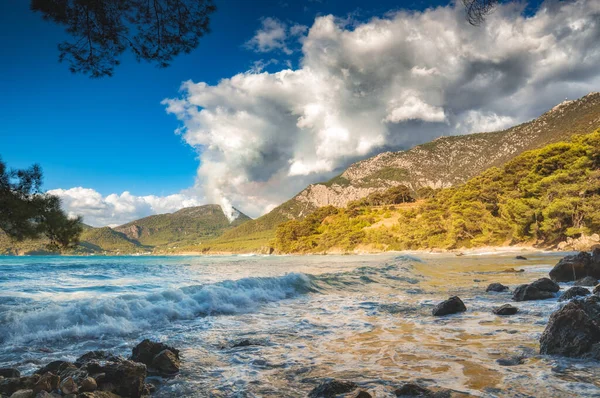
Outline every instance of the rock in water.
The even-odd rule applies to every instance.
[[[594,352],[598,352],[597,347],[593,347],[600,342],[600,327],[598,323],[600,320],[600,307],[599,302],[600,298],[596,296],[591,296],[584,300],[575,300],[570,302],[563,307],[552,314],[546,327],[540,339],[540,354],[560,355],[570,357],[595,356]]]
[[[0,376],[6,378],[16,378],[20,377],[20,373],[17,369],[11,368],[0,368]]]
[[[531,285],[542,291],[557,292],[560,290],[560,286],[555,282],[548,278],[541,278],[531,283]]]
[[[435,316],[442,316],[467,311],[466,307],[460,298],[456,296],[453,296],[448,299],[438,304],[433,308],[432,313]]]
[[[494,308],[493,311],[494,314],[499,315],[505,316],[512,315],[516,314],[518,312],[518,308],[513,306],[509,304],[506,304],[499,307]]]
[[[348,381],[336,380],[330,380],[322,383],[318,386],[313,389],[309,394],[309,398],[333,398],[338,395],[348,393],[354,391],[358,387],[356,383]]]
[[[105,351],[98,350],[96,351],[91,351],[83,355],[76,360],[75,363],[78,366],[82,366],[92,361],[102,361],[119,362],[123,360],[124,358],[117,356],[111,354]]]
[[[144,364],[127,360],[123,360],[119,362],[109,362],[102,364],[95,362],[91,362],[86,365],[88,372],[96,380],[99,390],[108,391],[124,397],[139,398],[145,393],[145,379],[147,374],[147,370]]]
[[[589,276],[586,277],[575,281],[574,285],[577,286],[582,286],[593,287],[597,285],[598,285],[598,281],[596,278]]]
[[[508,290],[509,289],[508,287],[503,285],[500,283],[492,283],[487,287],[486,292],[503,292]]]
[[[176,374],[180,369],[180,362],[179,357],[170,350],[166,349],[157,354],[153,359],[152,364],[152,368],[157,370],[159,373],[168,375],[172,374]]]
[[[587,276],[593,277],[597,279],[600,278],[600,249],[596,248],[591,255],[586,252],[581,252],[576,255],[569,255],[560,260],[550,272],[550,277],[555,281],[559,282],[574,281]]]
[[[359,390],[353,397],[354,398],[373,398],[373,396],[368,392],[363,390]]]
[[[598,295],[600,295],[600,285],[597,285],[593,290],[593,294]]]
[[[428,389],[413,383],[406,383],[396,390],[395,389],[394,394],[398,397],[431,397],[434,395],[432,391]]]
[[[527,260],[527,258],[523,256],[519,255],[518,254],[515,258],[518,260]]]
[[[589,290],[585,288],[578,286],[574,286],[569,289],[560,296],[558,301],[565,301],[570,300],[576,297],[587,296],[591,294]]]

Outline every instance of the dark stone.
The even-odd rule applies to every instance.
[[[138,398],[145,394],[145,379],[148,371],[145,364],[127,360],[123,360],[119,362],[107,362],[103,364],[96,362],[89,362],[86,366],[88,372],[96,381],[99,390],[109,391],[124,397]]]
[[[35,371],[35,374],[43,375],[49,372],[60,376],[62,372],[67,369],[76,369],[77,367],[72,363],[66,361],[62,361],[58,360],[60,361],[55,361],[51,362],[45,366]]]
[[[309,394],[309,398],[333,398],[340,394],[348,393],[354,391],[358,387],[356,383],[348,381],[336,380],[331,380],[322,383],[318,386],[313,389]]]
[[[559,291],[560,290],[560,286],[555,282],[548,278],[541,278],[531,283],[530,285],[535,287],[540,290],[545,291],[552,292],[554,293]]]
[[[577,286],[582,286],[593,287],[597,285],[598,285],[598,281],[596,278],[589,276],[585,276],[587,277],[575,281],[574,285]]]
[[[353,397],[354,398],[373,398],[373,396],[368,392],[363,390],[359,390]]]
[[[547,326],[540,339],[540,354],[559,355],[570,357],[578,357],[595,355],[597,348],[596,344],[600,343],[600,298],[596,296],[591,296],[583,300],[575,300],[571,301],[551,315]]]
[[[155,356],[152,362],[151,367],[156,370],[161,374],[168,375],[172,375],[177,373],[180,369],[180,360],[178,356],[168,349],[165,349]]]
[[[507,358],[503,358],[496,360],[497,363],[502,366],[515,366],[520,365],[524,363],[524,357],[519,355],[520,356],[515,356]]]
[[[435,316],[442,316],[455,313],[464,312],[467,310],[464,304],[460,298],[456,296],[453,296],[448,299],[438,304],[433,308],[432,313]]]
[[[408,396],[413,397],[415,396],[420,397],[431,397],[434,395],[432,391],[428,389],[413,383],[407,383],[393,392],[398,397],[404,397]]]
[[[560,296],[558,301],[565,301],[570,300],[576,297],[587,296],[591,294],[589,290],[583,287],[577,286],[573,286],[575,287],[572,287],[566,291]]]
[[[487,287],[486,292],[503,292],[508,290],[510,289],[506,286],[505,286],[500,283],[492,283]]]
[[[124,358],[111,354],[105,351],[97,350],[99,351],[91,351],[83,355],[76,360],[75,364],[80,367],[90,362],[95,361],[97,362],[100,361],[121,362]]]
[[[555,297],[555,294],[549,291],[540,290],[532,285],[524,284],[526,285],[521,285],[516,288],[513,294],[513,301],[520,301],[541,300],[553,298]]]
[[[499,307],[494,308],[493,311],[494,314],[499,315],[505,316],[512,315],[516,314],[518,312],[518,308],[513,306],[509,304],[506,304]]]
[[[510,269],[506,269],[501,272],[510,273],[519,273],[524,272],[524,269],[521,269],[517,270],[513,268],[508,268]]]
[[[0,395],[5,395],[9,396],[19,390],[25,390],[27,389],[32,390],[35,385],[38,381],[40,377],[39,375],[35,375],[31,376],[28,376],[16,378],[7,378],[0,381]]]
[[[34,394],[37,394],[42,391],[50,392],[58,389],[60,381],[60,376],[54,374],[50,372],[47,372],[40,377],[33,387]]]
[[[155,356],[165,350],[171,351],[179,360],[179,350],[159,342],[155,342],[145,339],[135,347],[134,347],[132,351],[132,355],[130,359],[133,361],[142,363],[150,367],[151,366]]]
[[[527,260],[527,258],[523,256],[519,255],[518,254],[515,258],[518,260]]]
[[[599,279],[600,277],[600,248],[595,248],[591,255],[586,252],[581,252],[575,255],[569,255],[560,260],[550,272],[550,277],[555,281],[559,282],[574,281],[589,276]]]
[[[11,368],[0,368],[0,377],[9,378],[16,378],[20,377],[20,373],[17,369]]]
[[[600,285],[597,285],[593,290],[593,294],[598,295],[600,294]]]

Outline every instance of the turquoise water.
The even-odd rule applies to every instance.
[[[182,373],[174,379],[156,380],[160,384],[156,397],[305,396],[320,380],[330,377],[352,379],[379,396],[390,396],[394,386],[403,381],[416,379],[427,385],[447,388],[477,396],[600,396],[598,362],[537,356],[537,341],[551,313],[559,307],[556,300],[519,303],[520,311],[515,317],[500,318],[491,314],[491,308],[510,301],[510,293],[484,294],[488,282],[500,282],[513,286],[544,276],[559,257],[553,254],[530,254],[528,262],[517,262],[513,255],[449,256],[436,255],[322,256],[122,257],[0,257],[0,367],[16,366],[25,374],[56,358],[71,360],[88,351],[101,348],[126,357],[136,343],[146,337],[161,340],[180,348],[184,359]],[[456,293],[464,300],[469,312],[445,318],[433,318],[430,314],[433,304]],[[522,365],[500,366],[496,360],[516,355],[524,356]],[[233,341],[250,337],[257,345],[232,349]],[[513,266],[526,270],[521,273],[500,272]]]

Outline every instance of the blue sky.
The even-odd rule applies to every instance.
[[[111,78],[94,79],[70,73],[58,60],[57,44],[66,37],[61,27],[45,21],[28,9],[28,1],[5,1],[0,3],[0,38],[5,62],[0,64],[0,156],[12,167],[25,167],[38,162],[45,172],[45,188],[62,197],[65,209],[93,225],[116,225],[141,217],[205,203],[218,203],[231,212],[231,205],[256,217],[293,196],[308,184],[329,179],[356,161],[386,150],[400,150],[445,135],[499,130],[536,117],[566,98],[575,99],[600,88],[600,53],[596,45],[600,40],[600,3],[596,0],[529,2],[525,9],[524,3],[503,3],[480,28],[467,24],[462,6],[448,1],[350,0],[215,0],[218,9],[211,19],[211,33],[203,38],[198,50],[178,57],[167,70],[134,61],[127,53]],[[257,62],[267,66],[257,71]],[[271,40],[275,31],[280,39]]]
[[[112,78],[94,79],[69,73],[66,64],[59,64],[56,46],[65,36],[61,27],[42,20],[40,16],[29,11],[28,1],[4,1],[0,6],[0,44],[6,61],[0,64],[0,87],[1,137],[0,156],[12,167],[25,167],[35,162],[42,164],[45,175],[45,189],[82,186],[94,189],[105,195],[115,192],[129,191],[137,195],[163,195],[177,192],[193,185],[198,161],[195,151],[172,132],[180,125],[174,117],[166,114],[165,109],[160,103],[164,98],[176,96],[182,82],[189,79],[214,84],[221,79],[250,69],[254,61],[264,58],[243,46],[259,27],[261,17],[277,17],[281,20],[310,25],[316,15],[332,13],[343,16],[349,13],[357,13],[363,17],[382,14],[398,6],[399,1],[311,0],[216,0],[217,10],[211,22],[212,32],[203,38],[200,47],[191,54],[180,56],[168,69],[159,69],[144,63],[138,63],[126,55]],[[407,2],[410,7],[421,8],[436,2]],[[297,64],[298,53],[288,57]]]

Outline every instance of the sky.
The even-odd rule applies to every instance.
[[[532,119],[563,100],[577,98],[600,88],[600,2],[591,0],[521,4],[508,2],[495,11],[482,26],[472,27],[465,20],[463,7],[446,1],[270,0],[215,0],[218,9],[211,19],[211,31],[191,54],[178,57],[169,68],[160,69],[125,56],[112,78],[94,79],[69,73],[66,64],[59,64],[56,45],[66,37],[61,28],[30,12],[26,1],[1,2],[0,7],[0,38],[5,62],[0,63],[0,157],[12,167],[25,167],[38,162],[44,170],[44,188],[61,197],[68,213],[83,215],[85,222],[95,226],[120,224],[148,215],[206,203],[219,203],[230,215],[232,206],[256,218],[309,185],[333,177],[353,162],[386,150],[400,150],[445,135],[497,130]]]

